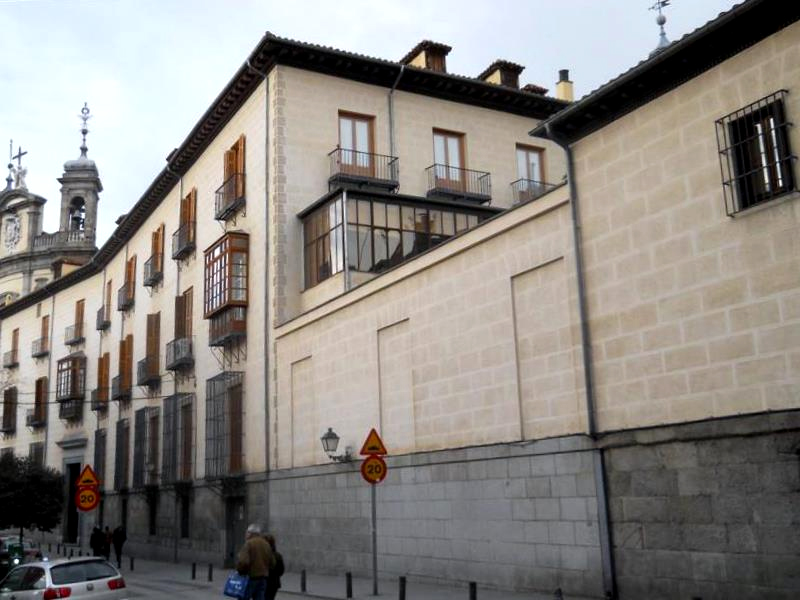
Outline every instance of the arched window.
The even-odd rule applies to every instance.
[[[85,200],[81,197],[75,197],[70,201],[69,212],[69,231],[80,231],[84,229],[85,221]]]

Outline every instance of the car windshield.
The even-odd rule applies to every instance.
[[[53,566],[51,569],[51,577],[54,585],[66,585],[83,581],[88,581],[118,576],[114,567],[104,561],[83,561],[85,562],[71,563]]]

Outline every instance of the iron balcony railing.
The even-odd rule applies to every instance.
[[[31,350],[31,357],[38,358],[46,356],[49,354],[49,337],[41,337],[32,341]]]
[[[223,346],[235,340],[246,336],[246,307],[232,307],[224,311],[216,314],[210,318],[209,329],[209,346]]]
[[[163,279],[163,254],[159,253],[151,256],[144,264],[143,285],[147,287],[155,286],[158,283]]]
[[[343,184],[350,183],[371,185],[384,188],[393,189],[397,188],[399,184],[398,166],[400,161],[397,157],[340,148],[336,148],[328,154],[330,166],[330,175],[329,182]]]
[[[134,294],[135,290],[133,282],[126,282],[118,291],[118,311],[125,311],[133,307],[135,295]]]
[[[65,420],[78,420],[82,419],[84,399],[82,397],[63,401],[59,401],[59,418]]]
[[[112,400],[125,401],[130,400],[131,396],[131,385],[126,382],[122,382],[122,376],[118,375],[112,378],[112,384],[111,388],[112,392]]]
[[[99,387],[91,391],[91,410],[99,412],[106,411],[108,407],[108,388],[103,388]]]
[[[82,246],[94,239],[94,232],[90,230],[77,230],[73,231],[50,233],[44,233],[39,235],[34,238],[34,249],[41,249],[62,246]]]
[[[41,405],[33,409],[28,409],[26,413],[26,426],[32,428],[39,428],[46,425],[46,406],[43,402]]]
[[[176,338],[168,343],[166,349],[166,369],[173,371],[194,366],[193,345],[193,338],[189,337],[183,338]]]
[[[158,385],[160,381],[158,358],[154,356],[148,356],[138,361],[137,366],[137,385],[152,387]]]
[[[230,217],[244,205],[246,200],[245,195],[245,173],[235,173],[228,178],[216,191],[215,196],[215,220],[226,220]]]
[[[65,345],[70,346],[80,344],[84,342],[84,322],[79,322],[65,328]]]
[[[193,220],[192,222],[183,223],[172,235],[172,259],[179,260],[186,257],[195,249],[195,234],[196,224]]]
[[[515,204],[533,200],[545,194],[558,186],[544,182],[521,178],[511,183],[513,198]]]
[[[428,180],[428,196],[435,195],[440,195],[486,202],[491,201],[491,178],[488,172],[477,171],[440,164],[434,164],[426,169]]]
[[[96,330],[101,331],[105,330],[109,328],[111,324],[110,317],[111,317],[110,310],[110,306],[104,306],[97,310],[96,325]]]
[[[14,349],[6,352],[3,355],[3,368],[14,368],[18,366],[18,350]]]

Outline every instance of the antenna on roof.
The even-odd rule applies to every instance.
[[[656,22],[660,28],[660,32],[659,41],[657,47],[650,53],[650,57],[654,56],[666,48],[670,43],[665,34],[664,25],[666,22],[666,16],[662,13],[662,9],[670,5],[671,0],[656,0],[655,4],[652,5],[648,10],[657,10],[658,14],[656,18]]]

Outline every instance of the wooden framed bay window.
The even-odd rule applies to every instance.
[[[221,237],[205,251],[204,300],[204,318],[210,320],[209,345],[221,345],[235,337],[243,337],[246,333],[246,309],[248,302],[248,269],[249,235],[239,232],[229,232]]]
[[[78,399],[83,399],[85,391],[86,359],[82,352],[78,354],[72,355],[58,361],[57,365],[56,396],[56,401],[64,401]]]

